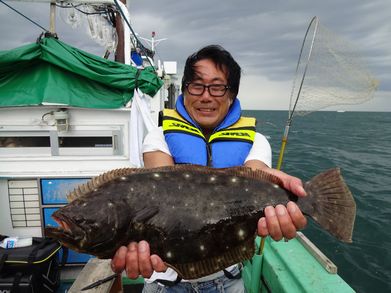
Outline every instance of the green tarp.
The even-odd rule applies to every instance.
[[[162,80],[158,78],[151,66],[141,70],[131,66],[101,58],[70,46],[54,38],[43,38],[37,43],[31,44],[8,51],[0,51],[0,107],[41,105],[46,104],[56,104],[89,108],[118,108],[125,105],[131,98],[136,84],[143,93],[154,96],[163,84]]]

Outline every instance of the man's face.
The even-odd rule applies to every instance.
[[[199,125],[203,130],[212,131],[215,127],[219,125],[226,115],[232,102],[233,98],[232,94],[228,89],[223,96],[219,97],[211,96],[207,88],[201,96],[199,96],[190,94],[189,90],[186,88],[184,95],[184,101],[185,107],[192,119],[199,124]],[[206,58],[195,63],[195,73],[196,71],[195,79],[190,83],[194,83],[206,85],[227,85],[227,77],[225,72],[217,68],[213,61]]]

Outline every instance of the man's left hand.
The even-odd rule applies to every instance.
[[[271,206],[267,206],[264,210],[264,217],[260,218],[258,222],[258,235],[264,237],[270,235],[274,240],[278,241],[283,238],[288,239],[293,239],[296,235],[296,231],[302,229],[307,225],[307,221],[297,205],[293,202],[289,202],[286,207],[281,204],[275,207]],[[282,180],[283,187],[300,197],[307,196],[300,179],[289,175],[281,171],[274,169],[269,169],[264,171],[266,171],[278,177]]]

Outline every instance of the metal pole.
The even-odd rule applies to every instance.
[[[50,3],[50,29],[49,27],[50,33],[55,34],[55,28],[56,12],[56,4],[54,3]]]
[[[124,36],[124,27],[122,21],[122,17],[120,13],[117,13],[115,18],[116,28],[118,38],[118,42],[117,47],[115,54],[115,61],[122,63],[125,63],[125,54],[130,54],[130,52],[125,52],[124,47],[125,43]],[[126,0],[120,0],[120,1],[126,5]]]
[[[286,124],[283,137],[278,160],[276,169],[281,170],[281,168],[283,160],[286,144],[287,144],[289,131],[292,120],[290,119],[289,119]]]

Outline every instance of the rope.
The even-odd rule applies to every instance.
[[[2,3],[12,10],[20,15],[34,24],[46,32],[48,32],[48,30],[40,25],[36,22],[31,19],[17,10],[6,3],[2,0],[0,0],[1,4]]]

